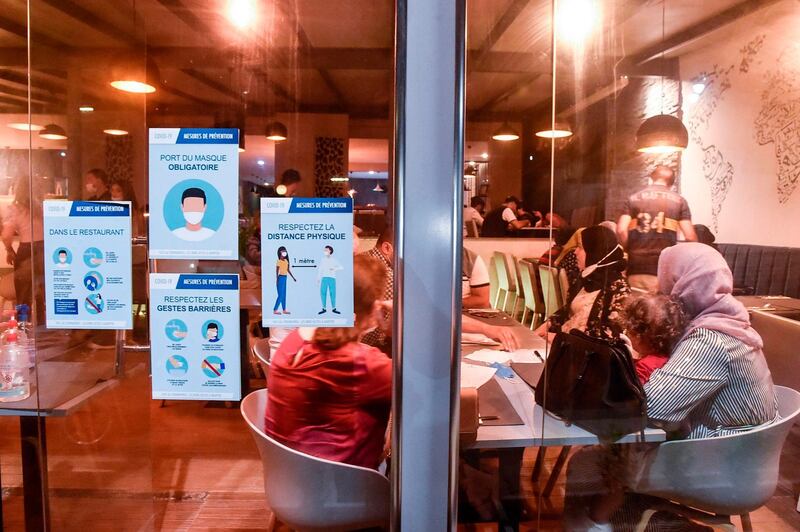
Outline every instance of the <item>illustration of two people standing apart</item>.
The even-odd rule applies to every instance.
[[[344,269],[337,259],[333,257],[334,249],[330,246],[325,246],[317,271],[317,280],[320,287],[320,293],[322,309],[318,314],[325,314],[328,310],[328,301],[330,301],[330,306],[333,313],[340,314],[336,307],[336,273]],[[292,272],[289,256],[286,247],[282,246],[277,250],[276,277],[277,298],[273,310],[273,314],[291,314],[286,310],[287,302],[287,285],[289,276],[296,282],[298,282]]]

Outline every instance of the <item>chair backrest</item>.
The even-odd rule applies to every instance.
[[[466,236],[470,238],[479,238],[479,232],[477,224],[475,220],[469,220],[465,222],[466,230]]]
[[[268,367],[270,364],[271,350],[269,338],[263,338],[257,340],[253,345],[253,353],[260,362]]]
[[[505,254],[501,252],[494,252],[492,258],[493,264],[494,264],[498,279],[498,288],[501,290],[509,291],[513,290],[513,280],[512,280]]]
[[[265,492],[268,504],[279,520],[291,528],[301,531],[329,530],[333,531],[380,527],[388,528],[390,491],[388,479],[374,470],[317,458],[294,450],[279,443],[265,434],[262,429],[267,401],[267,390],[258,390],[245,397],[241,403],[241,412],[254,437],[263,463]]]
[[[559,278],[558,269],[554,267],[539,264],[539,274],[545,311],[545,317],[549,317],[563,306],[563,298],[561,290],[561,286]]]
[[[534,283],[529,262],[525,260],[517,260],[517,270],[519,274],[523,297],[525,307],[535,313],[537,312],[534,291],[535,284]]]
[[[800,343],[800,321],[786,318],[767,312],[756,311],[751,313],[751,326],[761,335],[764,344],[763,351],[775,384],[781,385],[800,390],[800,352],[797,347]]]
[[[714,438],[672,441],[661,444],[658,448],[654,459],[637,491],[665,498],[702,510],[724,515],[739,515],[755,510],[771,498],[777,485],[780,456],[785,439],[800,414],[800,392],[781,386],[775,386],[779,412],[781,419],[774,423],[742,433]]]

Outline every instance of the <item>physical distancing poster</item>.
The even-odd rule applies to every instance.
[[[241,376],[239,316],[239,276],[235,274],[156,274],[150,274],[150,323],[152,390],[152,399],[217,400],[241,400]]]
[[[353,201],[348,198],[261,198],[262,307],[263,325],[283,327],[311,326],[328,327],[350,327],[354,326],[353,293]]]
[[[43,204],[45,283],[46,303],[46,324],[49,329],[132,329],[131,236],[131,202],[97,202],[46,200]]]
[[[149,258],[238,260],[238,198],[239,182],[238,151],[239,133],[237,129],[151,128],[149,132],[149,186],[150,208],[149,227]]]

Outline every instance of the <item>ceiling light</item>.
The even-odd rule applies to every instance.
[[[511,141],[518,140],[519,136],[509,123],[505,122],[498,130],[496,130],[492,136],[493,139],[499,141]]]
[[[67,156],[66,152],[62,151],[61,151],[59,155],[62,157],[66,157]]]
[[[547,138],[553,139],[571,137],[573,133],[569,124],[565,122],[556,122],[555,125],[549,124],[546,127],[542,128],[535,132],[536,137]]]
[[[95,110],[93,106],[87,105],[81,105],[83,106],[79,106],[79,111],[83,113],[89,113],[94,111]]]
[[[283,123],[275,121],[270,123],[266,126],[265,134],[267,139],[279,142],[287,140],[288,136],[288,132],[287,128]]]
[[[110,129],[104,129],[103,132],[109,135],[116,136],[123,136],[129,134],[129,132],[125,130],[121,129],[116,129],[112,128]]]
[[[381,185],[381,183],[376,183],[376,186],[371,190],[374,192],[382,193],[386,193],[386,188]]]
[[[377,172],[373,170],[369,170],[368,173],[370,175],[375,175]]]
[[[122,56],[114,61],[111,71],[111,86],[121,91],[138,94],[148,94],[156,92],[156,88],[160,83],[160,73],[154,61],[149,56],[143,64],[141,60],[133,59],[129,56]]]
[[[557,23],[559,32],[563,39],[573,43],[577,43],[583,40],[591,34],[599,18],[599,7],[596,0],[560,0],[557,15]]]
[[[46,139],[51,140],[65,140],[68,138],[65,130],[60,126],[56,124],[48,124],[39,132],[39,136]]]
[[[255,8],[255,4],[253,0],[229,0],[226,11],[226,15],[229,21],[237,28],[241,30],[247,28],[253,24],[254,22],[256,12]]]
[[[488,159],[489,155],[489,154],[485,152],[481,154],[481,157],[485,159]]]
[[[286,194],[288,190],[286,186],[282,184],[279,184],[275,189],[276,193],[281,196],[283,196]]]
[[[332,182],[347,182],[349,181],[349,177],[343,176],[337,176],[335,175],[330,178],[331,183]]]
[[[639,152],[648,153],[665,154],[684,150],[688,145],[688,132],[682,121],[673,115],[659,114],[645,120],[636,132],[636,148]]]
[[[706,84],[703,82],[696,82],[692,84],[692,90],[694,93],[699,95],[702,94],[706,87]]]
[[[698,102],[700,98],[700,95],[695,93],[691,93],[688,95],[688,99],[690,103],[694,104]]]
[[[14,129],[25,131],[40,131],[46,128],[43,126],[30,123],[8,123],[7,126]]]
[[[257,160],[257,165],[262,166],[266,165],[265,164],[265,161],[261,159]]]
[[[350,197],[353,198],[357,193],[358,192],[354,189],[349,189],[347,192]]]

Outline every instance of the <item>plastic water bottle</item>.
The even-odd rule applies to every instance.
[[[11,402],[24,400],[30,396],[30,360],[25,346],[19,343],[20,335],[16,320],[12,318],[7,324],[8,328],[0,337],[0,402]]]
[[[30,307],[26,304],[16,305],[17,325],[19,332],[17,341],[25,350],[28,354],[29,358],[29,367],[32,368],[35,366],[35,351],[34,344],[31,340],[31,336],[33,331],[32,324],[30,321]]]

